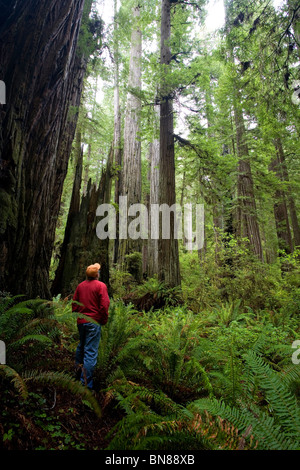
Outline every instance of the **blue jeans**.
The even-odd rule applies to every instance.
[[[77,366],[82,365],[82,371],[80,379],[82,384],[87,386],[89,389],[93,389],[93,374],[95,367],[97,363],[99,343],[100,343],[101,330],[101,326],[93,323],[85,323],[81,324],[78,324],[78,329],[79,333],[80,341],[77,347],[75,357],[75,361]]]

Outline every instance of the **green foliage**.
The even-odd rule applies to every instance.
[[[130,273],[123,271],[120,270],[116,268],[112,268],[111,271],[111,276],[110,281],[113,293],[113,297],[116,299],[120,299],[124,298],[126,294],[132,290],[133,286],[135,286],[135,281],[133,277]]]
[[[134,323],[134,316],[136,313],[132,306],[125,307],[123,303],[119,301],[120,302],[111,302],[109,316],[107,325],[102,328],[101,339],[99,349],[99,356],[98,361],[100,365],[98,374],[98,378],[103,387],[104,386],[110,383],[118,367],[118,357],[131,335],[133,335],[138,326]]]
[[[10,365],[19,367],[20,365],[31,361],[32,365],[40,349],[44,349],[45,344],[49,345],[59,342],[60,331],[53,317],[53,311],[50,303],[42,299],[34,299],[19,301],[21,296],[2,298],[0,301],[0,319],[1,339],[6,342],[7,351],[7,355],[11,358]]]
[[[191,450],[204,449],[274,449],[293,449],[299,447],[299,369],[291,364],[291,344],[297,337],[300,328],[293,324],[293,317],[286,318],[284,331],[280,319],[284,314],[279,312],[276,323],[266,310],[256,311],[244,306],[241,300],[221,303],[205,310],[193,312],[184,305],[165,305],[162,309],[139,313],[132,305],[126,305],[121,301],[112,300],[108,324],[102,328],[95,382],[102,396],[102,411],[93,396],[66,371],[49,369],[50,361],[44,370],[30,368],[16,353],[32,341],[27,336],[26,325],[35,320],[49,320],[51,311],[60,331],[65,355],[68,348],[73,356],[76,331],[75,318],[71,311],[71,302],[56,297],[48,309],[37,305],[5,299],[2,305],[4,317],[9,308],[16,315],[18,305],[25,340],[20,334],[17,341],[10,335],[19,363],[15,370],[9,365],[1,365],[1,385],[5,390],[5,409],[10,410],[9,404],[17,397],[27,420],[32,412],[31,393],[37,386],[47,390],[55,388],[77,397],[98,415],[117,413],[117,417],[107,436],[107,449]],[[46,444],[40,444],[39,448],[50,448],[56,436],[61,448],[84,448],[71,433],[63,434],[61,426],[46,409],[43,416],[37,417],[40,431],[47,434]],[[26,429],[12,424],[9,411],[4,423],[3,444],[11,447]],[[140,294],[158,291],[158,280],[152,279],[140,286]],[[46,354],[48,343],[41,342],[40,346]],[[43,400],[43,393],[39,388],[38,399]]]
[[[78,49],[77,54],[82,55],[87,59],[92,60],[101,50],[102,46],[103,26],[103,22],[97,11],[92,8],[93,0],[89,0],[85,2],[83,15],[80,32],[78,43]]]
[[[137,282],[141,282],[142,276],[142,257],[141,253],[137,252],[133,252],[125,256],[125,270],[130,273]]]
[[[276,264],[261,263],[250,253],[245,241],[239,242],[231,236],[224,238],[220,245],[216,256],[214,245],[208,243],[204,261],[200,265],[197,253],[182,253],[180,258],[183,281],[182,288],[184,299],[193,311],[197,312],[207,308],[212,308],[224,305],[231,306],[239,304],[240,309],[250,308],[253,313],[257,311],[266,310],[273,316],[277,311],[282,321],[295,317],[299,309],[299,260],[297,249],[293,255],[283,255]]]
[[[28,391],[26,385],[24,381],[16,371],[10,367],[6,365],[0,365],[0,374],[5,377],[11,382],[21,398],[26,399],[28,395]]]
[[[42,372],[36,371],[32,371],[27,373],[24,378],[25,382],[33,382],[40,383],[44,385],[49,384],[57,386],[67,390],[81,397],[82,399],[87,401],[98,416],[101,417],[101,409],[97,401],[94,397],[91,391],[87,388],[82,386],[79,382],[74,380],[70,375],[58,371],[50,372],[52,371]]]
[[[219,416],[234,424],[239,430],[242,433],[249,429],[254,437],[258,442],[258,448],[266,450],[295,450],[299,448],[300,410],[296,399],[283,379],[266,363],[262,357],[253,351],[249,351],[245,356],[245,360],[252,373],[251,379],[244,383],[244,388],[249,390],[258,387],[260,391],[264,394],[267,406],[259,407],[255,403],[243,402],[243,395],[239,400],[239,408],[228,405],[223,401],[215,400],[202,400],[196,401],[191,405],[191,409],[195,409],[199,412],[206,410],[215,416]]]
[[[139,330],[144,333],[137,335],[129,340],[119,355],[118,360],[121,368],[126,376],[134,380],[144,380],[147,384],[150,376],[152,385],[158,388],[176,401],[183,401],[189,396],[199,393],[212,393],[212,388],[209,379],[205,370],[193,355],[196,344],[194,333],[193,319],[180,308],[176,308],[162,313],[149,313],[138,318]]]
[[[107,449],[154,450],[176,450],[180,449],[191,450],[200,450],[212,448],[207,439],[200,433],[194,432],[188,426],[188,421],[192,419],[192,415],[185,407],[178,405],[171,400],[162,392],[143,387],[134,383],[124,381],[113,388],[120,408],[124,409],[126,416],[121,420],[117,424],[110,433],[113,437]]]
[[[80,416],[93,411],[97,418],[105,415],[109,424],[98,421],[92,432],[111,429],[105,442],[97,445],[111,450],[284,449],[300,449],[299,400],[299,366],[291,363],[292,343],[299,338],[300,285],[299,280],[299,248],[288,254],[280,249],[274,216],[274,206],[281,199],[299,206],[298,191],[299,108],[291,101],[291,80],[297,77],[298,50],[294,41],[295,26],[293,14],[287,2],[278,13],[265,2],[228,1],[228,23],[213,45],[207,36],[203,39],[193,26],[203,19],[199,9],[204,2],[172,2],[172,58],[168,73],[159,65],[157,27],[159,12],[158,3],[152,1],[143,6],[140,21],[145,49],[142,61],[143,75],[141,138],[143,156],[147,155],[155,124],[153,103],[159,104],[157,85],[163,77],[175,105],[173,110],[183,109],[189,111],[184,119],[187,138],[176,135],[176,174],[177,200],[205,203],[205,245],[201,251],[189,253],[183,243],[180,247],[181,289],[169,289],[155,277],[141,282],[141,253],[131,253],[127,258],[126,273],[112,267],[110,280],[113,293],[108,323],[102,329],[95,383],[101,400],[102,410],[94,396],[73,379],[71,374],[77,341],[76,314],[71,313],[71,301],[57,297],[50,302],[39,299],[30,300],[0,292],[0,330],[7,347],[8,365],[0,365],[0,384],[3,412],[0,418],[1,448],[12,448],[23,445],[44,449],[84,449],[79,432]],[[129,68],[129,48],[133,1],[123,2],[116,18],[116,27],[108,26],[104,36],[103,23],[88,0],[85,6],[78,51],[89,62],[82,106],[70,108],[69,116],[79,113],[78,127],[84,152],[83,192],[89,177],[98,184],[113,140],[113,66],[118,62],[121,112],[124,116]],[[239,202],[237,195],[238,158],[233,106],[242,111],[254,185],[256,206],[266,262],[262,263],[253,256],[250,241],[235,234]],[[63,237],[76,162],[70,162],[57,231],[57,248]],[[270,170],[270,162],[278,156],[275,140],[280,138],[285,158],[278,175]],[[148,161],[143,159],[143,195],[149,192]],[[58,409],[45,398],[49,395],[68,401],[68,408]],[[99,76],[103,98],[101,105],[96,100]],[[103,40],[113,59],[99,57],[104,50]],[[68,417],[75,433],[65,430],[64,421]],[[53,271],[57,262],[58,248],[53,259]],[[239,90],[238,101],[235,84]]]
[[[21,296],[1,298],[0,307],[1,338],[5,339],[7,364],[0,365],[0,386],[3,409],[3,414],[0,420],[0,430],[3,435],[0,445],[2,449],[2,442],[5,448],[19,448],[19,442],[26,441],[25,448],[31,441],[36,443],[38,449],[83,449],[82,444],[78,440],[79,429],[74,436],[74,432],[66,433],[59,420],[51,415],[50,410],[46,405],[45,395],[49,395],[49,390],[54,389],[54,409],[56,401],[56,390],[67,393],[90,408],[99,420],[102,415],[100,405],[93,394],[72,377],[71,373],[62,370],[66,364],[60,355],[62,348],[61,339],[68,328],[74,328],[74,323],[67,322],[62,329],[63,319],[71,305],[61,302],[59,310],[57,298],[53,303],[40,299],[34,299],[19,301]],[[34,395],[42,408],[37,410],[36,405],[31,401]],[[67,356],[68,352],[64,349],[63,356]],[[61,323],[57,322],[58,317]]]

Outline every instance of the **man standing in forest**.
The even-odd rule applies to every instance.
[[[86,272],[87,279],[79,284],[76,289],[72,300],[78,303],[72,303],[72,311],[77,312],[86,316],[90,317],[92,321],[82,317],[77,318],[77,322],[80,340],[76,351],[75,360],[77,370],[80,374],[80,379],[82,384],[87,386],[89,389],[93,389],[93,373],[97,362],[101,331],[101,325],[105,325],[108,320],[108,310],[110,302],[106,285],[99,281],[100,268],[100,264],[96,263],[87,267]]]

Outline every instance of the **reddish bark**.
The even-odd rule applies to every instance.
[[[1,107],[0,124],[0,254],[0,288],[13,293],[24,293],[30,296],[49,297],[48,275],[63,184],[67,171],[68,161],[75,130],[85,68],[84,59],[75,56],[84,4],[84,0],[72,1],[51,0],[44,2],[37,0],[20,1],[16,0],[8,9],[6,20],[1,24],[0,35],[0,75],[7,86],[7,104]]]

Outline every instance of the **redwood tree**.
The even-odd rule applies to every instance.
[[[173,101],[172,94],[173,90],[167,80],[163,80],[161,84],[160,95],[160,148],[159,171],[159,204],[166,204],[171,208],[176,201],[175,188],[175,161],[174,142],[173,119]],[[175,218],[171,213],[170,222],[170,239],[164,239],[160,236],[159,245],[159,253],[158,257],[159,267],[159,280],[170,286],[176,286],[180,284],[179,254],[178,249],[178,241],[174,235]],[[171,28],[171,6],[172,2],[169,0],[162,0],[161,12],[161,36],[160,59],[161,65],[164,71],[161,76],[166,76],[170,67],[172,55],[170,50]]]
[[[128,210],[131,205],[141,202],[141,149],[140,126],[141,101],[139,96],[141,89],[141,68],[142,46],[142,35],[139,23],[140,21],[140,6],[136,5],[133,9],[133,28],[131,36],[131,44],[127,101],[124,126],[124,139],[121,193],[127,197],[127,204]],[[120,227],[119,250],[118,261],[121,266],[125,266],[126,255],[134,252],[141,252],[141,239],[134,240],[120,234],[124,231],[124,227]]]
[[[75,130],[85,68],[84,54],[76,54],[76,51],[84,6],[84,0],[50,0],[46,1],[36,0],[15,0],[10,2],[5,2],[6,16],[0,24],[0,77],[6,84],[7,91],[6,104],[1,107],[0,126],[0,288],[13,294],[24,293],[29,296],[38,296],[47,297],[49,293],[48,275],[63,184],[66,174],[69,156]]]
[[[121,126],[121,117],[119,79],[120,59],[119,48],[118,27],[119,29],[118,23],[117,0],[114,0],[114,30],[113,39],[114,61],[114,144],[113,149],[114,155],[115,177],[115,203],[119,205],[119,198],[121,194],[121,190],[122,186],[121,181],[122,149]],[[117,230],[114,248],[114,263],[117,263],[118,259],[119,237],[119,221],[117,217],[116,225],[117,223]]]
[[[234,53],[235,45],[234,41],[231,36],[234,9],[235,5],[228,0],[224,2],[226,18],[226,36],[229,60],[232,64],[232,81],[233,103],[233,110],[236,138],[236,145],[238,161],[237,195],[238,201],[237,214],[236,233],[239,237],[243,236],[249,239],[250,245],[253,251],[258,258],[263,261],[263,252],[259,225],[258,221],[253,178],[249,150],[247,142],[247,135],[243,112],[243,104],[242,95],[240,89],[240,78],[236,68],[235,62],[236,58]]]

